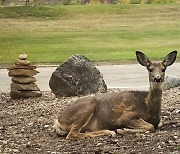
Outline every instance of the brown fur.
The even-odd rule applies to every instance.
[[[58,119],[58,123],[55,124],[54,127],[57,133],[59,132],[63,134],[67,132],[67,139],[79,137],[94,137],[104,135],[110,135],[115,136],[114,130],[117,130],[118,133],[133,133],[138,132],[153,131],[157,128],[160,121],[160,117],[162,96],[162,84],[164,80],[164,69],[172,64],[175,60],[177,52],[173,51],[167,56],[163,62],[155,62],[157,63],[150,62],[148,58],[141,52],[137,52],[137,58],[140,64],[146,67],[149,73],[150,88],[149,92],[137,91],[129,91],[115,92],[98,95],[94,97],[90,97],[84,98],[78,100],[72,104],[62,112]]]

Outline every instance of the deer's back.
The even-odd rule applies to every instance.
[[[95,118],[98,125],[98,129],[114,129],[122,127],[128,122],[129,118],[142,118],[147,117],[147,108],[145,102],[148,92],[144,91],[123,91],[121,92],[108,93],[99,95],[98,94],[95,98],[97,102],[97,105],[94,117],[92,118],[92,122]]]
[[[129,119],[130,118],[138,118],[144,116],[144,114],[148,112],[147,111],[145,101],[146,95],[147,97],[148,92],[140,91],[129,91],[123,92],[117,92],[101,94],[94,97],[88,97],[80,99],[73,103],[62,112],[58,119],[61,124],[61,126],[68,127],[66,126],[71,126],[74,122],[76,120],[84,117],[88,114],[89,116],[92,112],[92,117],[85,127],[81,130],[84,131],[93,131],[107,129],[113,130],[114,129],[123,127]]]

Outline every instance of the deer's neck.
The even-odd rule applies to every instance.
[[[153,113],[153,114],[157,114],[160,113],[161,109],[162,93],[162,83],[163,82],[159,83],[150,82],[150,87],[149,92],[147,96],[146,102],[148,106],[149,111]]]
[[[146,99],[146,102],[149,114],[151,115],[151,123],[156,127],[157,124],[158,126],[160,119],[161,109],[162,93],[162,83],[150,83],[150,87],[149,92]]]

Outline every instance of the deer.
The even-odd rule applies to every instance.
[[[159,61],[155,62],[149,60],[149,59],[144,53],[140,51],[136,51],[136,56],[137,60],[142,66],[146,67],[149,75],[149,91],[145,91],[131,90],[115,92],[99,94],[92,96],[80,98],[73,103],[69,105],[66,109],[61,112],[58,118],[54,122],[53,130],[60,136],[66,136],[66,139],[70,139],[92,137],[96,137],[105,135],[109,135],[114,137],[118,134],[144,132],[153,132],[157,129],[161,119],[161,105],[162,99],[163,83],[165,79],[165,72],[168,66],[172,65],[176,61],[177,51],[172,51],[165,57],[163,61]]]

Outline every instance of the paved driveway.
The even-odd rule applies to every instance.
[[[110,88],[133,89],[144,90],[148,90],[149,83],[148,80],[148,74],[146,68],[138,64],[133,64],[129,65],[115,65],[97,66],[97,67],[103,75],[105,81],[109,89]],[[37,80],[37,84],[41,91],[50,91],[49,84],[49,80],[53,71],[57,68],[55,67],[40,67],[36,69],[40,72],[40,73],[35,76]],[[2,92],[6,92],[6,93],[10,91],[10,86],[11,80],[8,76],[8,71],[5,69],[0,69],[0,91]],[[166,74],[166,75],[170,75],[179,76],[180,78],[180,63],[175,63],[167,69]]]

